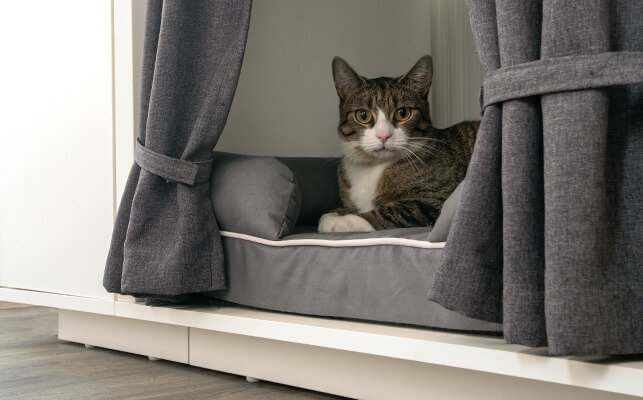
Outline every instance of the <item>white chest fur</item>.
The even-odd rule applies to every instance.
[[[368,212],[374,208],[374,199],[376,195],[377,187],[379,181],[385,169],[391,165],[390,162],[372,165],[346,162],[343,166],[347,179],[350,185],[350,199],[360,212]]]

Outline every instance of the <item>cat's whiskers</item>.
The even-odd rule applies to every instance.
[[[435,146],[430,146],[426,144],[411,143],[411,141],[408,145],[417,150],[424,150],[428,152],[430,154],[435,156],[439,156],[441,152],[442,155],[448,155],[453,153],[448,150],[444,150],[440,149]]]
[[[353,147],[354,155],[354,157],[351,157],[350,161],[358,163],[363,162],[364,159],[369,159],[369,155],[371,158],[372,156],[367,149],[360,145],[358,145]]]
[[[410,154],[402,154],[402,160],[407,161],[413,170],[414,172],[421,173],[421,169],[419,167],[416,163],[414,159],[412,159]],[[407,149],[405,148],[401,148],[399,149],[404,150],[410,153],[411,152]]]
[[[430,152],[430,151],[432,148],[428,146],[424,145],[420,145],[415,143],[408,143],[406,146],[411,149],[422,152]]]
[[[412,165],[417,166],[418,172],[419,174],[421,170],[420,166],[416,164],[415,160],[410,157],[413,156],[425,167],[428,168],[427,164],[414,152],[410,149],[406,147],[399,147],[402,149],[406,151],[411,155],[408,156],[409,161]]]
[[[429,141],[433,141],[443,143],[445,143],[445,141],[438,139],[426,137],[409,137],[408,140],[411,141],[422,141],[420,140]]]
[[[414,152],[410,149],[407,148],[407,149],[424,167],[428,168],[428,165]]]
[[[427,141],[428,142],[434,142],[438,144],[446,144],[446,142],[442,140],[433,138],[419,137],[412,137],[407,139],[410,141],[408,142],[418,146],[422,146],[426,144]],[[434,150],[448,154],[452,154],[447,148],[446,152],[445,150],[440,150],[435,147],[432,147]],[[416,141],[424,141],[425,143],[421,144],[413,142]]]

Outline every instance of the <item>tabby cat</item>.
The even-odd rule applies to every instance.
[[[464,178],[472,153],[479,122],[463,122],[446,129],[432,128],[427,97],[432,81],[433,72],[431,55],[425,55],[419,59],[405,75],[397,78],[382,77],[370,79],[360,76],[343,58],[335,57],[332,63],[333,75],[339,99],[340,122],[338,132],[343,144],[344,156],[338,168],[338,177],[342,207],[321,217],[318,228],[320,232],[368,231],[396,228],[433,225],[446,199]]]

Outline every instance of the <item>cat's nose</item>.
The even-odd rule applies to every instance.
[[[388,129],[383,129],[381,130],[377,130],[375,136],[383,143],[381,144],[385,144],[388,139],[391,138],[392,134],[392,132]]]

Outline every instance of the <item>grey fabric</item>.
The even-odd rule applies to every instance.
[[[436,304],[426,302],[426,292],[432,283],[436,268],[442,256],[442,249],[426,249],[388,245],[337,248],[313,246],[271,247],[235,238],[223,237],[228,286],[226,290],[208,293],[213,297],[244,305],[278,311],[314,315],[419,325],[447,329],[496,332],[501,331],[501,325],[468,318],[447,310]],[[357,238],[393,236],[420,239],[426,238],[426,228],[409,228],[365,233],[322,234],[316,233],[301,234],[284,237],[283,241],[306,238],[341,240]]]
[[[214,212],[221,230],[243,233],[271,240],[277,240],[292,232],[298,217],[301,204],[301,192],[292,171],[285,165],[273,157],[246,156],[227,153],[215,152],[210,182],[210,194]]]
[[[302,201],[300,213],[297,225],[317,225],[321,215],[341,206],[341,202],[338,191],[337,170],[340,158],[290,157],[280,157],[279,159],[293,171],[301,189],[302,195]]]
[[[249,0],[178,1],[150,1],[147,8],[142,76],[140,130],[137,163],[132,167],[117,215],[104,275],[104,286],[110,292],[139,295],[174,295],[220,289],[225,286],[221,241],[211,204],[207,176],[198,165],[210,163],[212,150],[225,124],[237,83],[247,36],[251,4]]]
[[[484,80],[483,109],[491,104],[507,100],[556,92],[619,85],[640,82],[643,78],[643,52],[607,52],[598,54],[566,56],[546,59],[500,68],[488,73]]]
[[[505,340],[534,347],[548,345],[550,354],[626,354],[643,352],[643,223],[643,85],[638,83],[605,88],[567,91],[491,104],[485,109],[471,163],[463,187],[461,205],[456,213],[443,260],[428,298],[447,308],[471,317],[503,323]],[[470,18],[481,61],[487,72],[543,59],[614,52],[639,52],[643,50],[643,2],[632,0],[571,2],[559,0],[545,1],[469,0]],[[615,82],[622,82],[628,69],[614,68],[610,73]],[[524,76],[530,82],[547,77]]]
[[[147,148],[137,139],[135,149],[135,162],[141,168],[153,174],[163,178],[168,182],[174,182],[192,185],[208,181],[211,173],[212,165],[212,160],[208,160],[196,162],[190,162],[166,156],[155,152]]]
[[[447,199],[440,210],[440,214],[430,232],[428,238],[429,241],[434,242],[445,242],[447,240],[454,216],[459,205],[460,201],[463,183],[460,183],[453,192]]]

